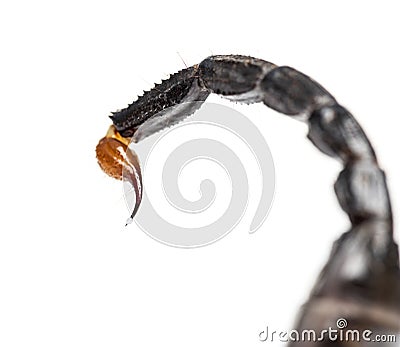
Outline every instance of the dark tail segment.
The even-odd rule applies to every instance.
[[[110,117],[119,133],[124,137],[132,137],[136,129],[146,121],[169,108],[180,104],[190,92],[194,84],[198,85],[197,71],[197,67],[195,66],[180,71],[170,76],[171,77],[159,84],[155,84],[154,88],[146,92],[126,108],[113,113]],[[200,96],[199,100],[192,99],[191,101],[205,101]]]
[[[379,341],[391,340],[398,343],[400,327],[400,278],[397,246],[391,237],[391,226],[385,221],[377,219],[370,219],[354,227],[339,238],[334,245],[331,255],[312,292],[309,300],[301,310],[296,329],[301,337],[305,331],[314,331],[318,338],[311,341],[302,338],[298,341],[291,342],[289,346],[313,346],[317,347],[328,346],[395,346],[395,344],[387,344],[379,342],[377,334],[384,338]],[[335,330],[334,334],[328,335],[328,328]]]

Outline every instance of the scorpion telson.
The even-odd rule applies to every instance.
[[[173,125],[194,112],[210,93],[216,93],[231,100],[249,104],[260,102],[277,111],[307,121],[309,128],[308,137],[316,147],[324,153],[341,161],[344,167],[335,184],[335,191],[341,207],[349,216],[352,226],[349,231],[343,234],[335,244],[328,262],[320,276],[308,302],[304,307],[298,323],[298,329],[324,330],[342,316],[356,327],[387,332],[400,331],[400,278],[398,248],[393,238],[393,228],[391,206],[384,172],[380,168],[372,146],[363,130],[347,109],[342,106],[323,87],[306,75],[288,66],[279,67],[269,62],[251,57],[234,55],[209,56],[198,65],[182,70],[144,94],[126,108],[113,113],[111,117],[113,124],[107,134],[98,144],[96,152],[100,166],[110,176],[121,179],[124,167],[131,173],[127,178],[132,184],[136,193],[136,204],[131,219],[137,211],[141,200],[142,188],[140,168],[137,156],[128,146],[130,140],[136,142],[166,127]],[[326,343],[292,342],[295,346],[326,345]]]

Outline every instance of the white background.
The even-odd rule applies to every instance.
[[[275,160],[277,185],[274,205],[262,229],[250,236],[246,219],[227,237],[211,246],[189,250],[168,247],[151,239],[133,224],[128,229],[122,228],[127,215],[120,183],[106,177],[97,166],[93,149],[109,125],[108,113],[124,106],[155,82],[184,67],[177,51],[189,66],[212,54],[243,54],[255,56],[282,65],[290,65],[311,76],[333,93],[358,119],[374,144],[382,166],[387,173],[397,225],[400,190],[398,86],[400,77],[398,41],[400,26],[396,1],[247,1],[243,2],[205,1],[197,2],[109,1],[2,1],[0,7],[0,36],[1,174],[0,198],[2,203],[0,245],[0,346],[178,346],[258,346],[258,333],[268,324],[270,328],[282,330],[291,328],[300,305],[304,302],[329,253],[331,244],[350,225],[334,198],[332,185],[340,169],[339,164],[321,154],[305,139],[306,126],[261,106],[231,105],[250,117],[265,135]],[[220,98],[211,96],[210,101],[224,103]]]

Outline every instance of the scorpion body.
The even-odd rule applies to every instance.
[[[122,169],[128,167],[136,193],[136,204],[132,219],[140,203],[142,187],[140,169],[137,157],[126,145],[131,140],[136,142],[168,126],[173,125],[194,112],[210,93],[215,93],[231,100],[249,104],[260,102],[279,112],[305,121],[309,128],[308,137],[315,146],[324,153],[341,161],[344,167],[335,184],[334,188],[341,207],[349,216],[352,227],[335,242],[332,253],[299,317],[297,329],[313,329],[320,331],[331,325],[340,317],[346,318],[355,327],[386,332],[400,332],[400,277],[398,249],[393,237],[393,227],[391,205],[384,172],[380,168],[373,148],[365,133],[349,111],[338,103],[332,95],[310,77],[288,66],[279,67],[267,61],[250,57],[234,55],[208,57],[198,65],[182,70],[144,94],[125,109],[113,113],[111,130],[96,148],[99,164],[105,172],[114,177],[122,178]],[[292,342],[297,346],[326,346],[328,341],[316,342]],[[330,342],[337,346],[346,346],[345,342]]]

